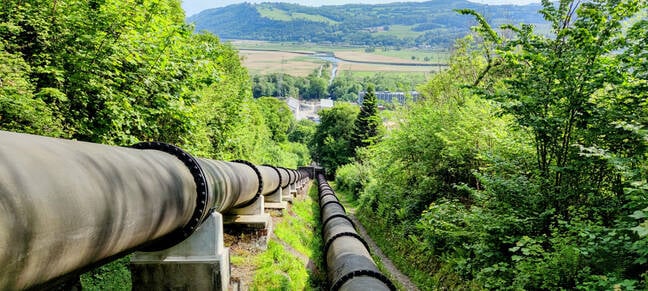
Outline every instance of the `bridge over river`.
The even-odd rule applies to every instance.
[[[315,177],[319,187],[328,278],[332,290],[394,290],[394,286],[376,267],[368,251],[367,245],[355,232],[355,227],[323,177],[323,169],[311,166],[290,169],[268,165],[257,165],[244,161],[219,161],[195,157],[173,145],[154,142],[139,143],[131,147],[119,147],[0,131],[0,290],[45,289],[64,289],[83,272],[134,252],[130,265],[133,289],[142,290],[228,290],[230,279],[229,253],[223,244],[224,228],[251,229],[267,229],[270,218],[266,211],[270,209],[284,209],[295,196],[304,194]]]

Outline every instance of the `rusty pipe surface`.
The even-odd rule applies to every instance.
[[[194,158],[176,147],[159,143],[141,143],[132,148],[119,147],[0,131],[0,290],[24,289],[44,284],[97,263],[144,247],[149,250],[169,247],[178,243],[191,234],[211,211],[225,211],[254,199],[262,183],[254,169],[245,164]],[[265,181],[270,185],[280,185],[278,181]]]

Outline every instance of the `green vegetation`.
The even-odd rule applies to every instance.
[[[319,206],[317,202],[317,187],[311,187],[308,196],[303,199],[296,199],[290,210],[286,210],[289,215],[284,216],[281,222],[276,225],[274,232],[277,237],[270,240],[267,250],[255,259],[256,270],[254,280],[250,287],[253,290],[320,290],[325,283],[326,278],[324,270],[322,249],[323,245],[319,220]],[[288,245],[288,247],[282,246],[282,244]]]
[[[403,38],[415,38],[423,34],[423,32],[414,30],[415,26],[401,25],[386,25],[386,26],[375,28],[375,36],[389,36]]]
[[[536,13],[541,7],[536,4],[523,6],[513,5],[486,5],[465,1],[428,1],[420,3],[405,2],[376,5],[327,5],[319,7],[303,6],[285,3],[239,4],[204,11],[190,17],[187,21],[195,24],[197,31],[206,30],[217,34],[224,39],[241,39],[298,42],[307,42],[324,44],[351,45],[370,47],[422,47],[450,47],[454,39],[464,36],[470,32],[466,24],[470,20],[453,12],[453,9],[464,8],[474,9],[496,17],[490,20],[497,24],[512,22],[522,22],[546,26],[546,22]]]
[[[438,50],[424,49],[378,49],[374,51],[376,54],[386,56],[393,57],[397,57],[403,59],[410,60],[414,55],[415,60],[428,62],[433,63],[440,63],[445,64],[449,61],[451,52],[449,50],[437,49]]]
[[[297,12],[293,13],[288,11],[282,10],[279,8],[275,9],[272,5],[264,4],[258,6],[257,10],[261,17],[269,18],[269,19],[281,21],[304,20],[316,22],[320,22],[330,24],[336,24],[337,22],[326,17],[321,15],[317,15]]]
[[[360,149],[361,149],[374,144],[382,137],[382,121],[378,115],[377,99],[375,93],[374,87],[371,83],[367,88],[366,93],[364,96],[359,112],[354,122],[354,126],[352,136],[350,141],[350,145],[355,153]]]
[[[297,257],[289,252],[278,242],[271,240],[268,244],[268,248],[258,259],[258,267],[253,282],[249,288],[253,290],[301,290],[308,286],[308,275],[302,261]]]
[[[280,73],[276,73],[267,75],[256,75],[252,77],[253,87],[253,93],[254,97],[271,96],[292,97],[306,99],[321,99],[327,97],[328,80],[330,79],[330,63],[326,63],[314,71],[306,77],[294,77],[290,75]]]
[[[359,111],[358,107],[346,102],[336,102],[334,107],[321,110],[319,113],[320,117],[320,123],[317,127],[310,145],[311,152],[314,160],[318,162],[320,166],[324,167],[327,171],[327,175],[332,177],[339,166],[346,164],[352,161],[355,155],[354,150],[351,146],[351,140],[354,127],[354,123]]]
[[[359,74],[346,72],[340,73],[329,85],[330,73],[330,64],[328,64],[321,69],[316,69],[308,77],[295,77],[285,74],[256,75],[252,77],[253,87],[253,93],[255,97],[270,96],[275,96],[290,97],[304,99],[312,99],[331,98],[338,101],[357,102],[360,91],[370,84],[374,84],[376,90],[383,91],[394,91],[407,92],[415,90],[416,86],[425,82],[426,78],[423,74],[385,73],[379,73],[373,72],[365,74]]]
[[[479,26],[475,28],[483,42],[467,39],[457,42],[449,70],[433,76],[419,91],[424,95],[421,102],[404,107],[399,124],[378,143],[360,152],[360,161],[339,167],[336,178],[341,189],[359,191],[359,218],[389,257],[423,289],[537,289],[626,290],[645,289],[647,285],[648,208],[646,186],[648,144],[646,99],[646,67],[648,23],[645,19],[628,22],[634,15],[647,9],[645,1],[593,1],[579,4],[575,1],[564,0],[555,4],[545,1],[542,14],[554,26],[552,35],[537,33],[532,26],[509,27],[511,38],[505,38],[491,28],[482,16],[468,9],[459,12],[476,16]]]
[[[128,266],[130,260],[130,256],[126,256],[107,264],[85,273],[79,277],[80,279],[83,290],[97,291],[104,290],[132,290],[131,281],[131,275]]]

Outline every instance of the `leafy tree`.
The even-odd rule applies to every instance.
[[[301,143],[306,145],[310,144],[313,137],[315,133],[317,124],[313,121],[308,119],[302,119],[295,123],[295,125],[290,131],[288,135],[288,140],[292,142]]]
[[[574,1],[561,1],[556,8],[550,1],[544,1],[542,13],[552,24],[554,35],[550,37],[535,34],[530,26],[515,27],[509,26],[518,36],[513,40],[504,42],[485,22],[480,21],[482,34],[495,45],[497,55],[489,56],[490,62],[484,73],[490,69],[503,77],[504,90],[485,90],[483,95],[502,103],[504,110],[514,116],[520,125],[530,129],[533,134],[537,160],[537,172],[543,194],[547,196],[548,210],[557,212],[560,217],[567,218],[571,216],[569,208],[575,205],[585,208],[597,209],[597,215],[612,217],[618,213],[618,208],[600,207],[612,200],[615,204],[624,202],[623,181],[618,178],[619,172],[597,153],[603,152],[625,158],[641,156],[645,150],[641,137],[634,134],[622,124],[643,126],[637,123],[645,120],[646,112],[627,105],[640,97],[623,90],[618,90],[630,77],[631,70],[619,71],[620,57],[610,52],[626,50],[623,25],[625,21],[641,10],[640,1],[597,1],[580,4]]]
[[[61,122],[44,101],[33,94],[34,87],[29,80],[30,67],[19,57],[15,55],[7,53],[0,44],[0,89],[0,129],[57,137],[63,136],[63,128]],[[45,89],[38,93],[41,96],[51,90]],[[65,96],[59,96],[64,100]]]
[[[327,91],[328,85],[327,81],[323,78],[315,76],[310,76],[308,79],[309,86],[307,90],[304,95],[304,99],[322,99],[327,97]]]
[[[646,9],[645,1],[561,1],[555,4],[544,1],[543,15],[553,26],[553,34],[535,33],[533,26],[508,27],[514,39],[503,39],[477,12],[465,10],[461,12],[476,16],[481,43],[459,46],[452,58],[450,68],[420,88],[424,100],[398,118],[403,121],[381,142],[366,151],[368,174],[361,197],[360,216],[373,233],[382,233],[390,244],[386,247],[422,286],[459,289],[645,289],[648,237],[646,192],[646,120],[645,99],[647,22],[632,16]],[[352,177],[359,170],[344,167],[345,178]],[[398,243],[403,236],[409,238],[403,243]]]
[[[341,102],[336,102],[334,107],[321,110],[319,113],[320,117],[320,123],[317,127],[310,146],[313,159],[326,169],[329,176],[333,176],[338,167],[352,161],[354,154],[353,149],[350,144],[352,136],[354,122],[358,113],[358,108],[349,103]]]
[[[354,151],[355,152],[359,148],[366,147],[375,143],[381,138],[382,119],[378,116],[377,99],[375,93],[374,86],[370,84],[367,88],[367,91],[364,97],[360,111],[354,123],[353,134],[350,144]]]
[[[273,97],[261,97],[263,98],[256,99],[265,121],[266,126],[268,126],[271,132],[273,140],[280,143],[287,141],[289,129],[292,128],[295,122],[294,117],[289,107],[285,102]]]

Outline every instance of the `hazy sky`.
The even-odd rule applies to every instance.
[[[194,14],[206,9],[226,6],[232,4],[247,2],[250,3],[273,2],[287,2],[310,6],[335,5],[354,3],[375,4],[397,2],[423,2],[427,0],[413,0],[415,1],[407,0],[326,0],[322,1],[302,0],[219,0],[221,1],[213,0],[183,0],[182,6],[185,11],[187,16]],[[541,0],[467,0],[473,2],[493,5],[502,4],[515,4],[522,5],[532,3],[539,3]]]

